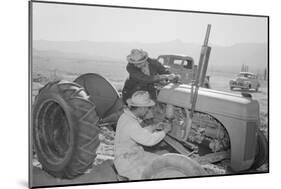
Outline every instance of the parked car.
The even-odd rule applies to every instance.
[[[234,88],[247,89],[245,90],[255,89],[257,91],[259,90],[260,84],[258,80],[257,75],[250,72],[240,72],[235,79],[230,80],[229,85],[230,83],[230,89],[233,90]]]

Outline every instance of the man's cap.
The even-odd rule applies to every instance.
[[[149,93],[146,91],[136,91],[132,96],[131,98],[127,100],[127,103],[129,107],[133,106],[134,107],[150,107],[155,105],[155,103],[150,97]]]
[[[148,58],[148,54],[147,52],[142,50],[143,49],[132,49],[130,54],[127,56],[127,60],[128,62],[133,64],[137,64],[145,62]]]

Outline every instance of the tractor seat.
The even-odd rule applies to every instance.
[[[119,175],[117,170],[114,165],[113,163],[112,165],[111,165],[116,175],[117,182],[118,181],[128,181],[130,180],[126,177]]]

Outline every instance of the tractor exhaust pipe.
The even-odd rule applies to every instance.
[[[191,129],[193,116],[196,104],[198,93],[199,87],[202,86],[203,86],[205,77],[207,70],[209,58],[211,50],[211,47],[208,46],[208,44],[211,28],[211,24],[207,24],[207,29],[205,37],[201,50],[200,57],[198,65],[198,68],[195,81],[193,82],[192,83],[191,92],[191,96],[190,100],[191,108],[188,114],[188,110],[186,108],[187,118],[186,123],[186,127],[183,138],[185,140],[187,140],[189,133]]]

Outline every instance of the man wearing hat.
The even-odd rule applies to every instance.
[[[159,131],[155,131],[161,124],[152,125],[144,128],[141,126],[142,118],[150,111],[150,107],[154,107],[155,103],[154,101],[150,99],[148,92],[144,91],[136,91],[131,98],[127,100],[128,107],[120,117],[117,124],[115,139],[114,144],[115,153],[115,157],[114,164],[119,174],[120,175],[128,178],[131,180],[136,180],[140,179],[144,168],[150,164],[154,158],[158,157],[158,155],[144,151],[143,146],[152,146],[160,142],[171,129],[171,125],[162,123],[163,130]]]
[[[170,73],[161,63],[154,59],[148,58],[148,53],[140,49],[133,49],[127,57],[128,64],[126,68],[129,74],[129,78],[125,82],[125,84],[122,93],[122,97],[125,104],[127,99],[131,97],[134,92],[140,90],[148,91],[152,99],[156,99],[156,92],[154,84],[164,80],[172,80],[178,78],[179,76]]]

